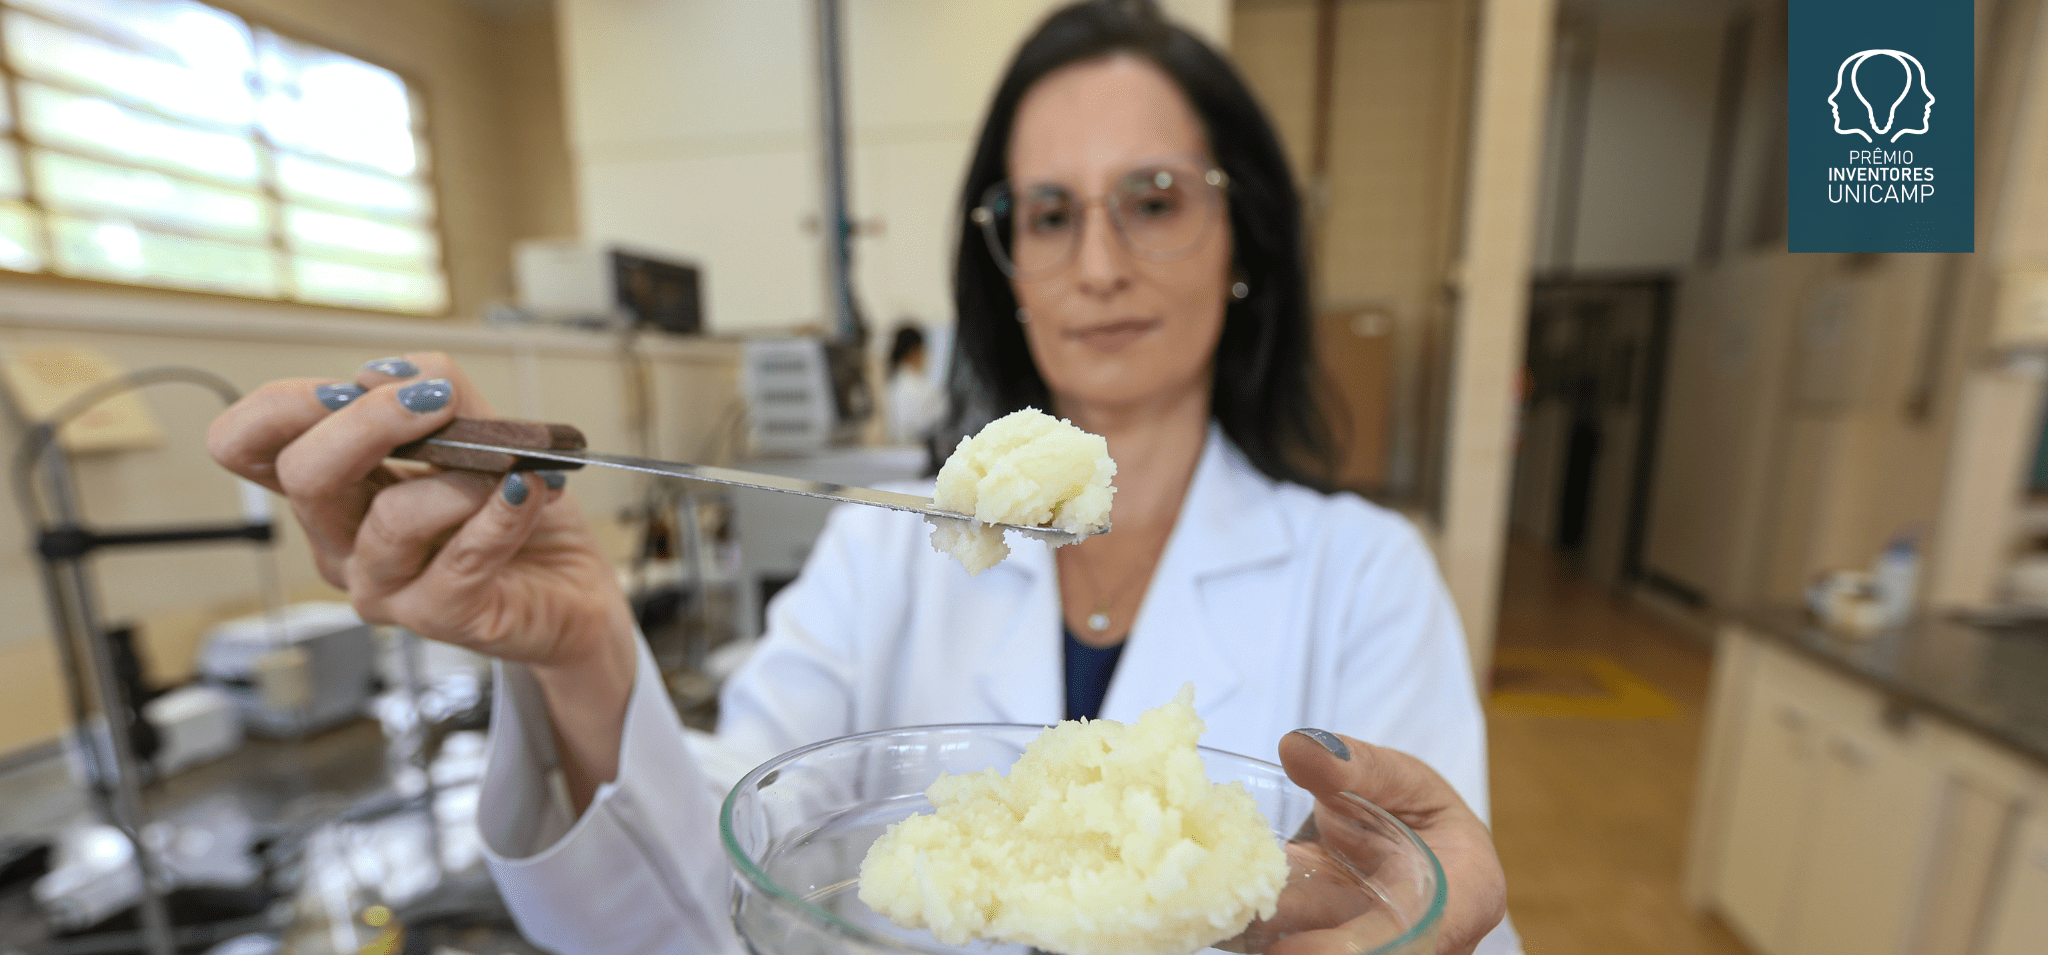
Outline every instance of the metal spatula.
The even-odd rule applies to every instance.
[[[882,507],[940,518],[971,520],[973,516],[938,508],[930,498],[867,488],[702,465],[588,451],[583,433],[571,425],[506,420],[458,419],[426,439],[395,449],[393,456],[449,468],[490,473],[539,470],[565,470],[595,465],[689,480],[800,495],[838,502]],[[1110,529],[1106,526],[1089,534],[1073,534],[1038,526],[997,524],[1061,546]]]

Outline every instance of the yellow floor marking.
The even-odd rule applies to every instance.
[[[1487,703],[1491,712],[1502,715],[1597,719],[1671,719],[1680,713],[1677,704],[1661,691],[1605,655],[1591,652],[1526,649],[1503,649],[1496,652],[1494,664],[1497,669],[1524,670],[1588,677],[1605,692],[1600,695],[1548,693],[1494,692]]]

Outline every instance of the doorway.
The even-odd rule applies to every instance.
[[[1584,574],[1610,588],[1626,587],[1642,575],[1642,554],[1675,279],[1665,274],[1636,276],[1544,278],[1533,283],[1523,375],[1518,450],[1511,493],[1510,524],[1515,532],[1575,559]]]

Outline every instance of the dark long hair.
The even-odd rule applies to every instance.
[[[888,374],[893,375],[909,356],[925,348],[926,343],[924,334],[916,325],[906,322],[898,327],[893,336],[887,363]]]
[[[956,426],[966,431],[987,418],[1027,406],[1050,407],[1048,388],[1032,360],[1016,314],[1014,288],[966,216],[991,186],[1007,177],[1007,148],[1016,112],[1027,91],[1041,78],[1067,65],[1122,53],[1144,58],[1175,82],[1203,123],[1215,163],[1229,176],[1228,200],[1235,272],[1250,288],[1246,299],[1229,299],[1214,362],[1210,414],[1255,467],[1270,477],[1327,490],[1335,456],[1328,424],[1318,402],[1301,208],[1284,154],[1270,122],[1231,65],[1198,37],[1163,17],[1152,0],[1089,0],[1064,7],[1049,16],[1018,50],[990,106],[961,194],[955,291],[959,330],[950,377]]]

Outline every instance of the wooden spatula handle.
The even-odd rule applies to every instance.
[[[544,450],[581,450],[587,446],[581,431],[570,425],[511,420],[458,418],[429,437],[505,447]],[[582,467],[581,462],[562,462],[503,453],[442,446],[421,441],[402,446],[393,452],[392,457],[413,460],[453,469],[493,473],[538,470],[569,470]]]

